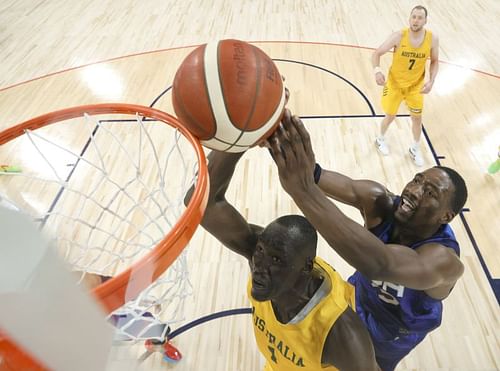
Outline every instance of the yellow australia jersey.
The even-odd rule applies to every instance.
[[[399,45],[394,52],[393,57],[393,61],[389,73],[389,78],[394,83],[401,88],[406,88],[423,82],[425,75],[425,68],[426,60],[430,57],[432,42],[432,31],[426,30],[424,40],[418,48],[413,47],[410,42],[409,35],[409,28],[401,30],[403,34]]]
[[[267,360],[265,371],[286,371],[301,370],[305,371],[330,370],[338,370],[334,367],[322,368],[321,361],[324,343],[332,326],[349,305],[354,309],[354,287],[344,281],[334,269],[320,258],[315,257],[314,267],[324,278],[322,284],[308,304],[287,324],[280,323],[276,318],[270,300],[262,302],[254,300],[251,295],[251,278],[249,282],[247,288],[253,311],[253,324],[256,341],[260,351]]]

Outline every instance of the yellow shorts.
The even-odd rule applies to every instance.
[[[421,83],[405,88],[399,88],[389,79],[383,89],[381,104],[384,112],[389,115],[396,115],[398,111],[400,104],[404,100],[409,110],[411,115],[419,116],[422,115],[424,97],[421,91],[423,84]]]

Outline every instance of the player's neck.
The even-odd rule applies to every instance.
[[[323,279],[312,274],[311,274],[296,284],[293,289],[287,292],[283,295],[277,298],[271,300],[272,305],[275,315],[279,322],[286,324],[295,317],[310,300],[321,285]]]
[[[391,242],[400,244],[410,246],[415,243],[429,238],[435,234],[438,230],[440,226],[432,225],[421,225],[417,226],[409,224],[403,224],[396,222],[395,226],[392,232],[391,238]]]
[[[409,34],[411,38],[419,38],[426,34],[426,30],[423,26],[420,30],[416,31],[413,31],[410,26],[409,30]]]

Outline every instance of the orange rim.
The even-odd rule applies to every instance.
[[[186,209],[172,229],[154,249],[124,271],[95,288],[92,292],[108,313],[122,306],[127,301],[135,297],[165,271],[179,255],[190,240],[202,219],[208,199],[209,181],[205,155],[199,140],[183,127],[177,118],[162,111],[153,108],[132,104],[107,103],[99,104],[78,106],[48,113],[29,120],[0,132],[0,146],[23,134],[25,130],[34,130],[57,122],[82,116],[86,113],[90,115],[111,114],[138,114],[161,121],[179,130],[184,137],[188,139],[195,150],[199,167],[197,180],[194,193]],[[41,366],[34,364],[33,359],[20,349],[16,355],[16,347],[12,341],[7,338],[2,338],[0,332],[0,357],[3,356],[3,362],[0,361],[0,370],[23,369],[42,370]]]

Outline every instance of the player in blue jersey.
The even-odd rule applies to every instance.
[[[442,300],[446,298],[463,272],[464,267],[459,258],[459,246],[448,223],[460,212],[467,198],[467,190],[463,178],[452,169],[437,166],[416,174],[403,190],[400,196],[394,195],[379,183],[367,180],[354,180],[337,172],[323,170],[316,163],[309,136],[300,119],[287,111],[280,127],[269,140],[272,155],[277,165],[282,186],[292,197],[304,214],[336,252],[357,270],[349,280],[356,288],[356,310],[370,332],[379,366],[385,371],[394,369],[400,360],[412,350],[431,331],[440,326],[442,313]],[[364,227],[345,216],[327,196],[359,209],[364,219]]]

